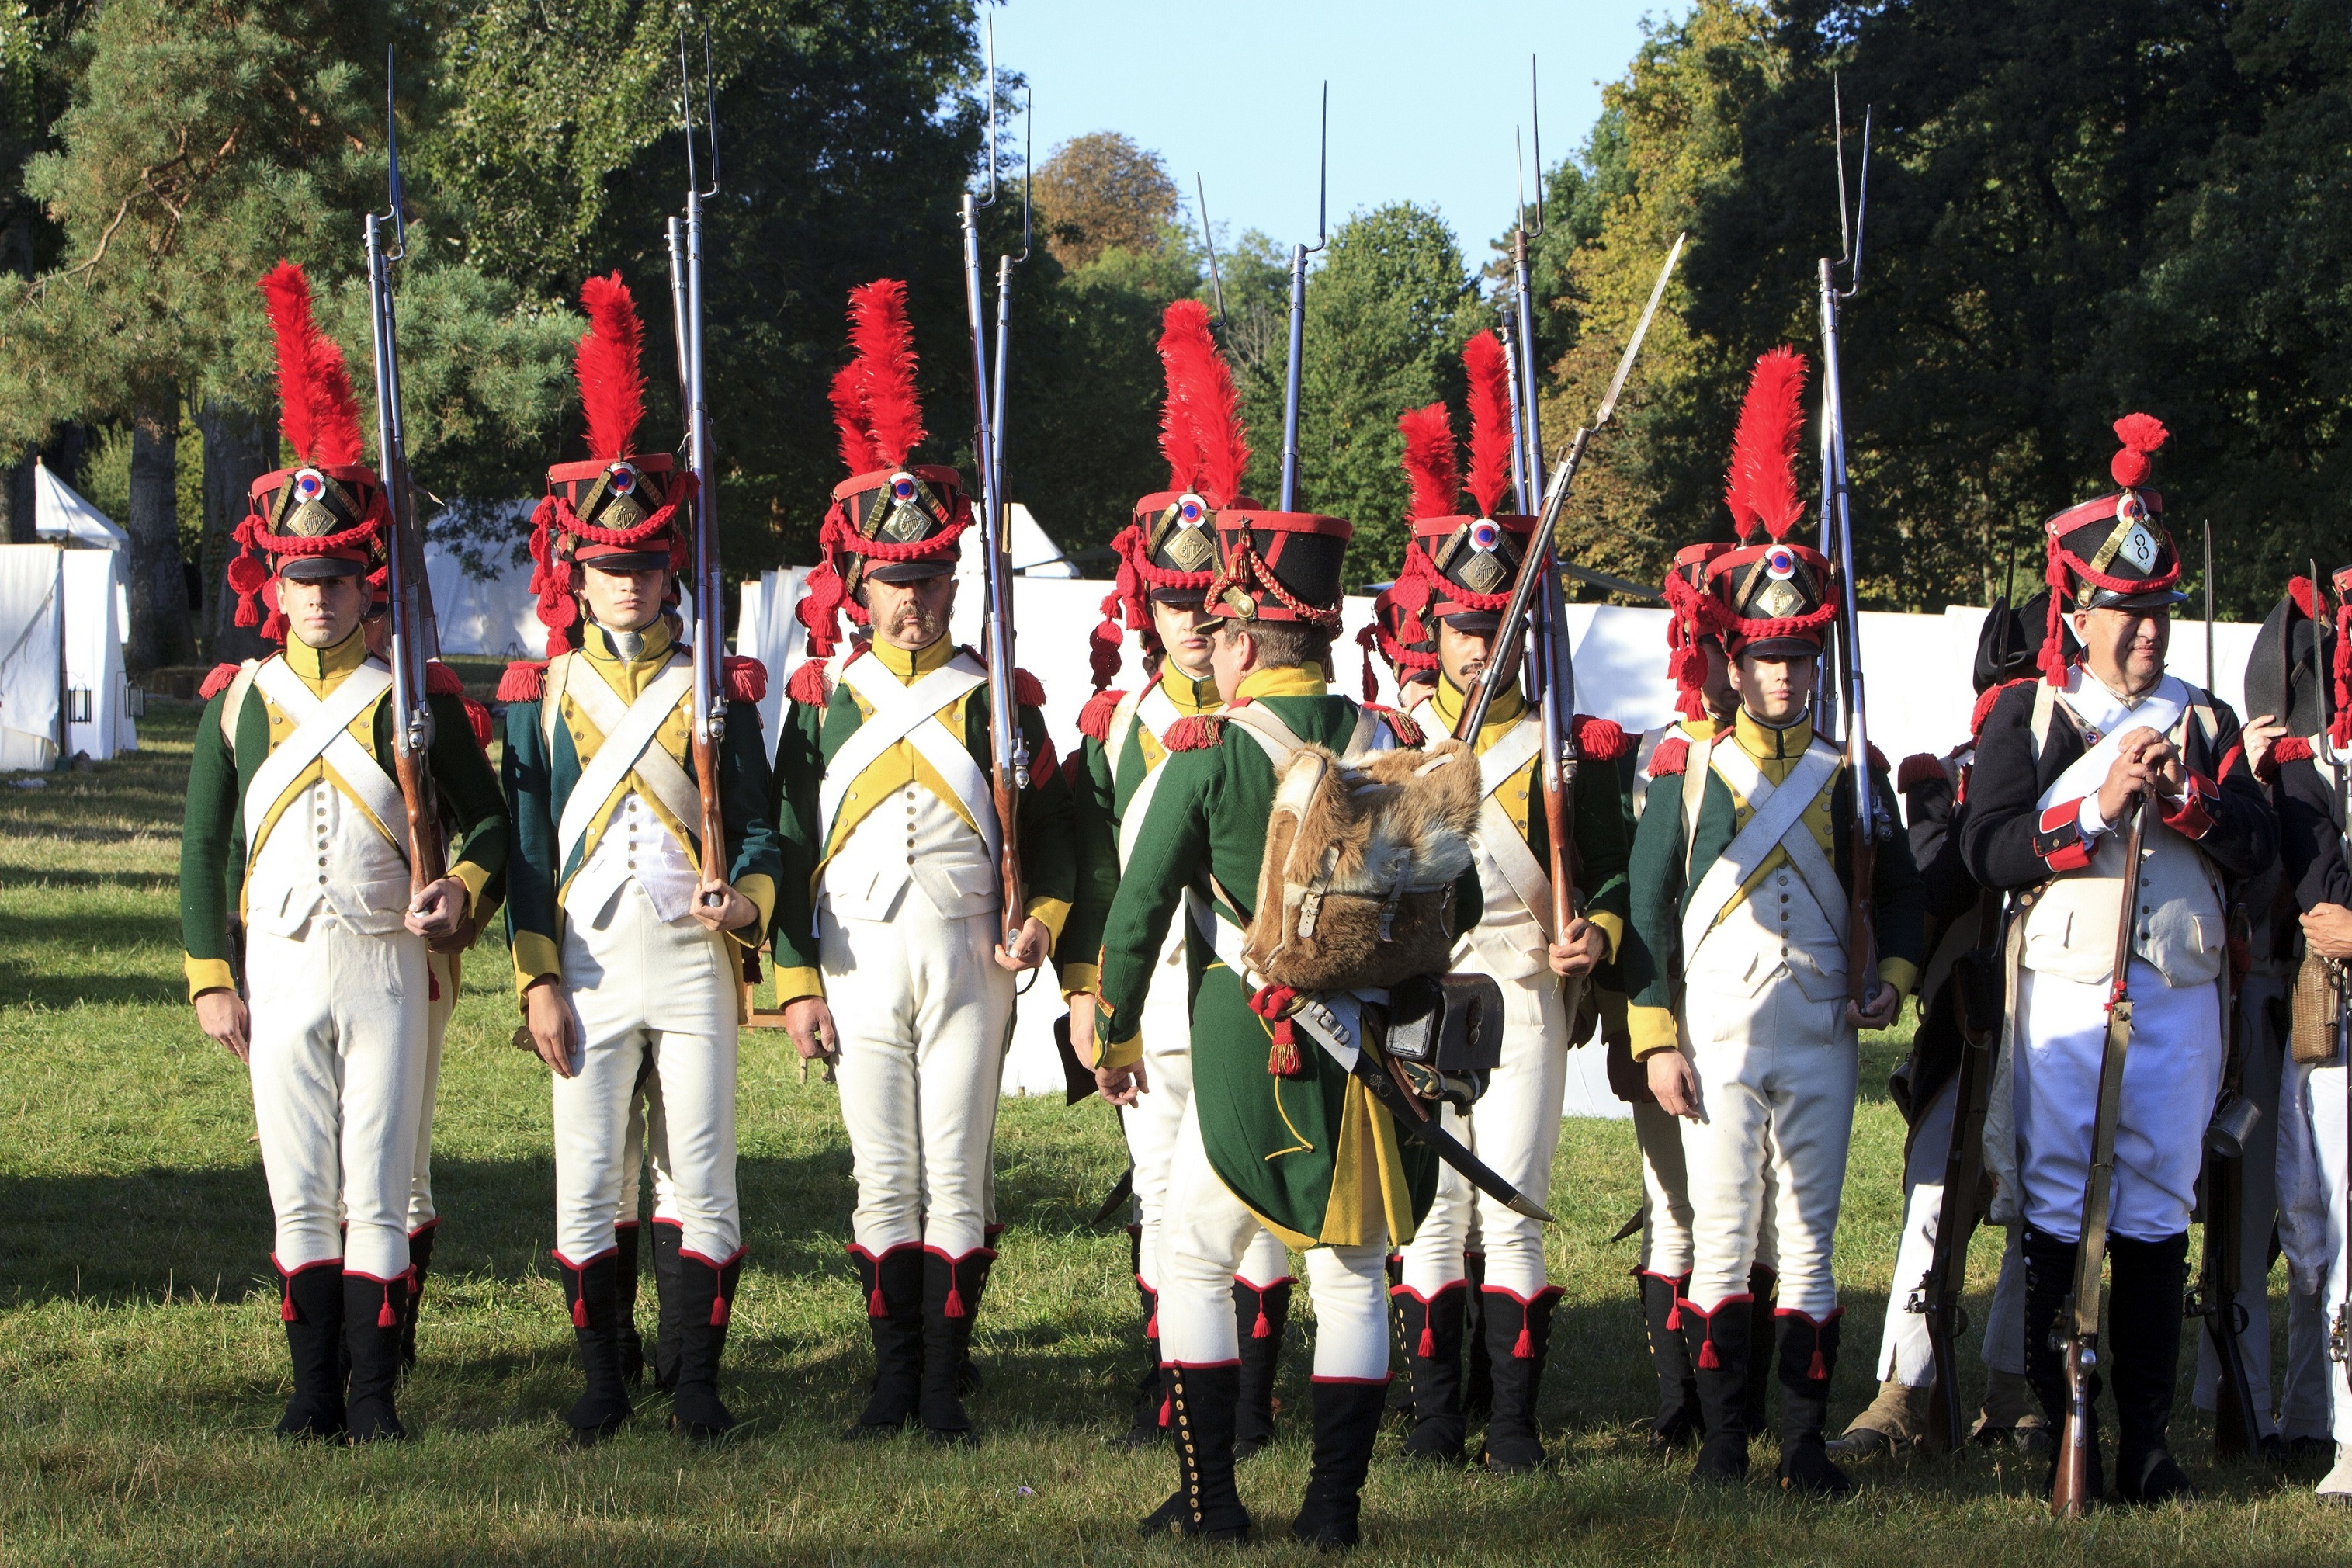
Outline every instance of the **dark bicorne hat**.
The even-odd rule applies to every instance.
[[[1667,633],[1670,652],[1668,672],[1677,689],[1676,713],[1686,718],[1699,718],[1706,714],[1705,684],[1706,665],[1703,645],[1711,639],[1720,649],[1725,618],[1720,603],[1706,590],[1707,566],[1733,546],[1720,542],[1703,542],[1679,550],[1662,583],[1662,596],[1670,613]]]
[[[1759,357],[1735,434],[1726,494],[1740,544],[1714,557],[1705,567],[1727,655],[1755,654],[1788,658],[1819,656],[1828,626],[1840,609],[1840,586],[1831,563],[1816,550],[1787,538],[1807,510],[1796,485],[1794,462],[1803,418],[1801,403],[1806,367],[1804,358],[1785,345]]]
[[[631,293],[618,272],[585,280],[580,299],[591,326],[576,343],[574,360],[584,419],[587,460],[553,465],[546,472],[548,490],[534,514],[530,547],[538,617],[547,628],[550,655],[575,647],[581,610],[576,595],[581,567],[616,572],[666,570],[673,574],[665,601],[678,597],[675,575],[685,568],[689,540],[679,515],[693,493],[694,476],[676,469],[672,454],[633,451],[644,415],[643,327]]]
[[[2158,608],[2181,603],[2187,596],[2177,589],[2181,568],[2175,545],[2159,521],[2164,505],[2160,493],[2147,487],[2152,455],[2163,446],[2169,434],[2154,416],[2135,412],[2115,422],[2114,430],[2121,445],[2110,462],[2110,473],[2121,489],[2065,509],[2044,521],[2048,554],[2045,581],[2053,593],[2047,616],[2053,629],[2066,613],[2096,608]],[[2053,684],[2064,679],[2065,657],[2054,637],[2043,644],[2042,668]]]
[[[1255,508],[1257,503],[1240,493],[1250,452],[1233,376],[1211,333],[1208,310],[1198,300],[1174,300],[1166,310],[1158,347],[1166,377],[1160,445],[1170,473],[1166,489],[1145,495],[1135,503],[1130,522],[1110,543],[1118,556],[1117,586],[1101,603],[1102,619],[1089,637],[1095,689],[1102,691],[1118,674],[1121,660],[1121,622],[1139,635],[1148,656],[1161,652],[1149,602],[1200,604],[1218,565],[1214,513],[1227,507]]]
[[[905,282],[885,278],[852,289],[849,298],[851,361],[833,379],[831,396],[843,459],[852,477],[835,486],[819,539],[821,557],[796,612],[808,632],[812,658],[827,658],[838,642],[841,612],[859,627],[870,624],[856,593],[861,581],[908,582],[953,574],[971,509],[961,476],[951,466],[909,465],[908,455],[924,438]]]
[[[2312,580],[2298,574],[2290,579],[2288,594],[2274,606],[2259,629],[2244,669],[2243,690],[2247,718],[2270,715],[2285,721],[2289,735],[2309,738],[2318,733],[2323,720],[2322,681],[2338,682],[2343,643],[2337,627],[2332,626],[2324,597],[2315,595]],[[2339,595],[2352,582],[2352,568],[2335,574]],[[2341,709],[2340,696],[2329,708]]]
[[[2005,595],[1998,599],[1981,622],[1972,671],[1973,689],[1980,695],[2008,682],[2034,675],[2039,670],[2042,648],[2050,633],[2047,589],[2012,609]],[[2058,632],[2070,659],[2076,652],[2071,634],[2061,624]]]
[[[1508,496],[1512,436],[1507,363],[1500,339],[1490,330],[1469,338],[1463,350],[1471,413],[1467,487],[1475,514],[1464,514],[1459,504],[1464,486],[1448,411],[1442,401],[1405,412],[1398,422],[1403,439],[1403,465],[1411,483],[1412,538],[1393,595],[1402,609],[1471,633],[1493,633],[1519,574],[1537,519],[1499,510]]]
[[[297,466],[268,472],[250,485],[248,514],[234,531],[241,549],[227,566],[226,581],[238,598],[236,625],[259,627],[264,637],[282,639],[287,626],[276,595],[278,578],[365,574],[380,589],[390,510],[376,471],[362,464],[359,409],[342,353],[314,323],[310,286],[300,267],[283,261],[259,280],[273,329],[281,398],[280,430],[297,458]]]

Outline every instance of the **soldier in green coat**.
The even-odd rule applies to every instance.
[[[1321,1545],[1355,1541],[1360,1491],[1385,1397],[1390,1365],[1384,1263],[1390,1244],[1408,1241],[1433,1197],[1437,1163],[1417,1145],[1402,1145],[1391,1119],[1338,1060],[1312,1043],[1279,1052],[1242,978],[1241,934],[1251,916],[1281,760],[1309,741],[1341,755],[1420,742],[1412,722],[1330,693],[1321,670],[1341,615],[1340,565],[1351,528],[1344,520],[1306,514],[1228,510],[1218,517],[1219,568],[1206,602],[1223,619],[1212,639],[1213,672],[1227,706],[1171,728],[1170,752],[1106,923],[1099,969],[1100,1002],[1092,1029],[1073,1021],[1082,1060],[1098,1037],[1113,1094],[1140,1058],[1141,1011],[1180,901],[1191,928],[1192,1098],[1179,1132],[1169,1184],[1160,1314],[1162,1353],[1171,1371],[1181,1486],[1145,1527],[1231,1540],[1248,1530],[1231,1469],[1239,1366],[1231,1278],[1261,1225],[1306,1256],[1317,1317],[1313,1471],[1294,1532]],[[1455,920],[1465,930],[1479,918],[1475,869],[1457,885]]]

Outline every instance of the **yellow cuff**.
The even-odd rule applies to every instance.
[[[1101,1026],[1107,1020],[1107,1016],[1098,1013],[1094,1068],[1113,1070],[1134,1066],[1141,1062],[1143,1055],[1139,1033],[1123,1041],[1114,1041],[1105,1046]]]
[[[824,998],[824,989],[821,970],[814,967],[800,968],[780,968],[775,971],[779,1008],[795,1001],[810,997]]]
[[[775,894],[773,879],[765,874],[753,874],[734,884],[737,892],[753,904],[758,911],[758,921],[751,926],[736,928],[728,933],[740,945],[751,948],[761,945],[770,926]]]
[[[476,915],[484,889],[489,879],[489,871],[467,859],[449,868],[448,875],[460,880],[467,888],[468,894],[467,914],[469,918]]]
[[[1616,959],[1623,935],[1624,917],[1613,912],[1601,912],[1587,917],[1589,923],[1604,931],[1608,945],[1604,962],[1612,962]]]
[[[1679,1031],[1675,1015],[1670,1008],[1633,1005],[1628,1007],[1628,1028],[1633,1057],[1637,1060],[1662,1051],[1679,1048]]]
[[[511,945],[518,995],[540,979],[551,976],[561,979],[562,969],[559,947],[553,939],[541,933],[519,930],[513,936]]]
[[[1053,942],[1057,944],[1062,931],[1071,911],[1071,903],[1066,900],[1032,896],[1025,903],[1024,915],[1039,920],[1046,926]]]
[[[1072,963],[1062,970],[1060,979],[1061,990],[1066,997],[1097,991],[1099,982],[1099,965],[1089,963]]]
[[[1895,987],[1899,994],[1909,995],[1916,987],[1918,978],[1918,969],[1910,961],[1896,957],[1883,957],[1879,966],[1879,977],[1881,981]]]
[[[187,979],[189,998],[192,1003],[201,992],[217,989],[236,991],[236,976],[232,966],[226,960],[201,959],[184,955],[184,972]]]

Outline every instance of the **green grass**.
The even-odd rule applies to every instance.
[[[269,1436],[286,1391],[285,1349],[268,1268],[270,1219],[241,1070],[195,1030],[177,974],[176,826],[194,707],[155,701],[142,727],[147,751],[29,792],[0,787],[0,1562],[870,1563],[1191,1561],[1192,1549],[1136,1541],[1130,1524],[1171,1489],[1171,1461],[1109,1447],[1137,1352],[1124,1237],[1083,1228],[1125,1161],[1108,1112],[1030,1099],[1007,1105],[996,1158],[1005,1238],[978,1339],[989,1385],[971,1406],[987,1441],[970,1453],[838,1444],[869,1370],[861,1304],[843,1254],[852,1190],[832,1090],[802,1081],[779,1035],[747,1035],[742,1058],[740,1175],[749,1258],[729,1351],[725,1391],[746,1428],[719,1452],[688,1450],[665,1435],[658,1396],[618,1441],[583,1454],[561,1447],[560,1413],[574,1393],[570,1332],[547,1258],[553,1197],[545,1072],[511,1047],[501,952],[486,945],[450,1035],[437,1113],[436,1189],[446,1221],[422,1333],[423,1364],[403,1395],[414,1442],[358,1451],[281,1447]],[[1769,1442],[1746,1490],[1699,1495],[1643,1453],[1638,1428],[1651,1401],[1628,1243],[1608,1241],[1637,1201],[1636,1158],[1626,1123],[1569,1126],[1555,1176],[1554,1277],[1566,1282],[1543,1409],[1561,1468],[1532,1480],[1406,1469],[1387,1436],[1368,1490],[1365,1562],[2039,1564],[2099,1561],[2315,1563],[2352,1560],[2352,1527],[2310,1502],[2307,1481],[2212,1462],[2208,1422],[2181,1406],[2176,1447],[2209,1500],[2056,1528],[2043,1517],[2040,1466],[1995,1451],[1863,1467],[1864,1491],[1842,1507],[1792,1503],[1771,1489]],[[1880,1086],[1900,1047],[1870,1043],[1839,1258],[1849,1342],[1833,1410],[1841,1422],[1866,1401],[1896,1226],[1901,1125]],[[1283,1386],[1285,1441],[1242,1469],[1244,1497],[1267,1525],[1285,1524],[1304,1480],[1307,1319],[1295,1333]],[[1980,1236],[1973,1257],[1980,1321],[1997,1239]],[[1307,1562],[1276,1529],[1249,1562]]]

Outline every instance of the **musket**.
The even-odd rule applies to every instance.
[[[1616,372],[1591,419],[1575,432],[1567,448],[1554,465],[1546,482],[1535,528],[1496,634],[1495,647],[1509,647],[1517,642],[1542,580],[1553,574],[1544,569],[1550,557],[1559,514],[1592,437],[1609,422],[1670,279],[1686,236],[1678,234],[1618,364]],[[1491,659],[1466,694],[1463,712],[1454,731],[1455,738],[1470,744],[1484,723],[1487,710],[1507,677],[1517,678],[1506,659]]]
[[[1552,938],[1562,941],[1577,916],[1571,826],[1580,763],[1574,722],[1575,679],[1556,559],[1556,542],[1543,560],[1530,628],[1531,667],[1542,739],[1541,792],[1549,844]],[[1521,514],[1534,515],[1538,503],[1533,482],[1534,455],[1541,451],[1529,244],[1544,231],[1544,190],[1535,58],[1530,58],[1531,112],[1538,186],[1533,226],[1528,223],[1523,169],[1515,146],[1515,170],[1522,180],[1513,248],[1515,308],[1507,321],[1507,383],[1513,416],[1513,471]],[[1497,642],[1490,658],[1502,659],[1506,645]]]
[[[364,227],[380,472],[392,526],[386,550],[389,620],[386,657],[392,671],[394,766],[407,820],[411,897],[446,877],[446,847],[429,760],[436,730],[427,697],[427,665],[437,653],[437,639],[402,428],[395,309],[388,268],[405,255],[404,197],[397,155],[393,52],[388,48],[386,101],[388,212],[367,214]],[[437,946],[449,950],[455,940],[444,939]],[[468,928],[458,932],[470,944]]]
[[[2066,1395],[2051,1506],[2053,1517],[2069,1520],[2085,1515],[2094,1500],[2088,1494],[2091,1449],[2097,1440],[2093,1426],[2091,1378],[2098,1360],[2103,1269],[2109,1222],[2122,1079],[2133,1026],[2133,1004],[2128,982],[2146,834],[2152,805],[2144,795],[2131,802],[2131,825],[2126,843],[2106,1026],[2095,1110],[2092,1153],[2079,1230],[2077,1259],[2073,1282],[2053,1337],[2063,1357]]]
[[[1303,377],[1303,339],[1308,257],[1324,249],[1328,242],[1328,81],[1322,88],[1320,176],[1318,185],[1318,240],[1312,247],[1295,242],[1291,255],[1284,428],[1280,477],[1280,510],[1287,513],[1298,510],[1299,472],[1299,434]]]
[[[1869,743],[1859,637],[1853,520],[1841,379],[1840,318],[1842,305],[1858,288],[1867,186],[1870,117],[1866,110],[1860,183],[1851,238],[1843,258],[1818,261],[1819,294],[1823,348],[1822,534],[1824,552],[1833,563],[1842,585],[1836,642],[1837,682],[1825,682],[1836,694],[1845,731],[1843,747],[1853,788],[1854,808],[1849,851],[1850,889],[1847,964],[1849,997],[1856,1010],[1865,1012],[1878,984],[1879,959],[1874,913],[1874,876],[1878,844],[1892,836],[1893,823],[1877,798]],[[1837,132],[1842,239],[1846,217],[1841,103]],[[1834,272],[1841,263],[1848,268],[1848,288],[1840,290]]]
[[[975,405],[974,450],[984,576],[983,647],[989,697],[992,798],[1000,826],[1001,943],[1008,952],[1016,945],[1024,921],[1024,880],[1018,827],[1019,801],[1029,785],[1030,755],[1020,724],[1014,688],[1013,606],[998,462],[1000,450],[991,397],[992,378],[980,249],[979,212],[996,199],[995,77],[992,23],[988,35],[988,192],[984,199],[967,190],[961,196],[961,217]]]
[[[691,744],[699,803],[699,872],[704,881],[726,881],[730,868],[720,782],[720,754],[727,721],[724,668],[724,589],[715,509],[715,477],[704,373],[704,334],[702,203],[719,190],[709,32],[706,23],[706,118],[710,183],[705,189],[695,167],[691,87],[685,33],[679,34],[682,125],[685,136],[688,180],[683,219],[668,219],[667,237],[674,321],[685,427],[684,457],[692,521],[690,569],[694,603],[692,628]],[[723,904],[724,893],[714,891],[701,896],[706,906]]]

